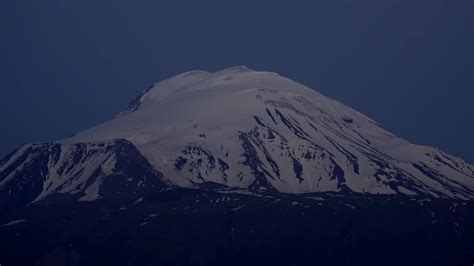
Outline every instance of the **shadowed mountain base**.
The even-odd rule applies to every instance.
[[[474,206],[472,202],[452,200],[439,200],[393,196],[349,194],[344,195],[323,193],[300,195],[279,194],[260,197],[229,193],[221,193],[182,189],[177,189],[149,195],[129,202],[109,202],[105,200],[47,205],[34,205],[17,209],[3,214],[0,220],[0,262],[2,266],[41,265],[365,265],[472,265],[474,258]]]

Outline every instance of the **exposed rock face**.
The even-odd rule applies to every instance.
[[[38,143],[25,145],[13,152],[0,163],[0,181],[2,192],[0,196],[0,207],[4,206],[15,207],[38,201],[67,200],[92,201],[103,197],[110,198],[128,197],[154,191],[159,191],[163,186],[161,173],[153,169],[134,146],[125,140],[115,140],[110,142],[92,143],[80,143],[68,145],[56,143]]]
[[[21,204],[48,199],[55,195],[71,197],[77,200],[92,200],[104,197],[119,197],[123,195],[137,195],[171,186],[198,188],[205,186],[236,188],[253,192],[275,192],[298,193],[321,192],[350,192],[380,194],[424,195],[432,197],[474,199],[474,166],[434,148],[412,144],[388,132],[371,119],[348,107],[300,84],[274,73],[254,71],[244,67],[236,67],[213,73],[194,71],[185,73],[153,85],[130,104],[129,108],[110,121],[79,133],[71,138],[55,142],[24,145],[0,162],[0,178],[1,202]]]

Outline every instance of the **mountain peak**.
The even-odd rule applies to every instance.
[[[202,183],[211,182],[230,187],[264,189],[295,193],[322,191],[351,191],[365,193],[398,194],[426,194],[434,196],[470,197],[474,188],[474,167],[459,159],[445,154],[433,148],[414,145],[386,131],[368,117],[303,85],[273,73],[255,71],[243,66],[238,66],[212,73],[201,71],[188,72],[158,83],[140,97],[140,104],[126,115],[80,133],[64,142],[78,142],[101,141],[116,138],[126,139],[135,145],[157,170],[161,171],[170,183],[180,186],[195,187]]]
[[[24,168],[32,160],[41,165],[41,180],[36,180],[35,190],[44,198],[57,192],[69,192],[94,191],[93,199],[102,197],[99,187],[106,176],[123,176],[115,169],[126,169],[102,164],[115,165],[118,157],[122,162],[132,161],[126,157],[140,154],[142,169],[134,166],[135,171],[161,179],[156,183],[189,188],[200,188],[214,183],[216,187],[244,190],[257,193],[270,192],[300,193],[323,192],[419,195],[442,198],[474,198],[474,167],[460,159],[430,147],[415,145],[392,134],[364,115],[305,86],[271,72],[261,72],[238,66],[211,73],[203,71],[190,71],[152,85],[131,103],[128,109],[109,121],[77,134],[73,137],[36,149],[20,148],[0,163],[0,186],[12,182],[25,182],[21,177],[31,177],[31,168]],[[79,165],[80,179],[68,172],[59,177],[57,169],[64,170],[62,165]],[[121,139],[127,143],[113,146],[102,144]],[[134,174],[127,168],[127,179]],[[96,157],[88,157],[92,148]],[[46,187],[43,191],[37,187],[41,184]],[[140,188],[144,183],[136,183]]]
[[[246,66],[242,65],[240,66],[235,66],[224,69],[216,72],[217,73],[233,73],[250,72],[254,72],[256,71]]]

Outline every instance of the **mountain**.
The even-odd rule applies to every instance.
[[[217,72],[191,71],[150,86],[123,111],[111,120],[63,140],[25,144],[0,160],[0,265],[38,265],[323,265],[472,265],[474,258],[474,166],[434,148],[412,144],[388,132],[371,119],[302,85],[274,73],[254,71],[245,67],[234,67]]]
[[[234,67],[213,73],[198,71],[187,72],[150,86],[123,111],[110,121],[76,134],[70,138],[47,143],[25,144],[0,161],[0,206],[20,206],[32,203],[58,200],[89,201],[137,196],[175,187],[188,188],[203,188],[216,191],[227,190],[258,194],[282,192],[296,194],[325,192],[420,196],[436,198],[474,199],[474,167],[463,160],[447,154],[435,148],[412,144],[387,131],[370,118],[305,86],[274,73],[255,71],[245,67]]]
[[[0,207],[19,207],[33,202],[44,201],[48,202],[68,200],[91,201],[104,197],[109,198],[126,198],[159,191],[166,185],[161,182],[162,174],[154,169],[133,145],[124,140],[113,140],[99,143],[77,143],[69,145],[63,145],[56,143],[36,143],[22,146],[2,160],[0,164],[1,182]]]

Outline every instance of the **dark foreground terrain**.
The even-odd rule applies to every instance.
[[[294,196],[284,194],[258,197],[231,193],[220,193],[181,189],[176,189],[128,201],[105,201],[66,203],[53,203],[46,205],[35,205],[2,212],[0,219],[0,264],[4,266],[39,265],[378,265],[474,265],[474,204],[470,202],[447,200],[439,200],[393,196],[319,194]]]

